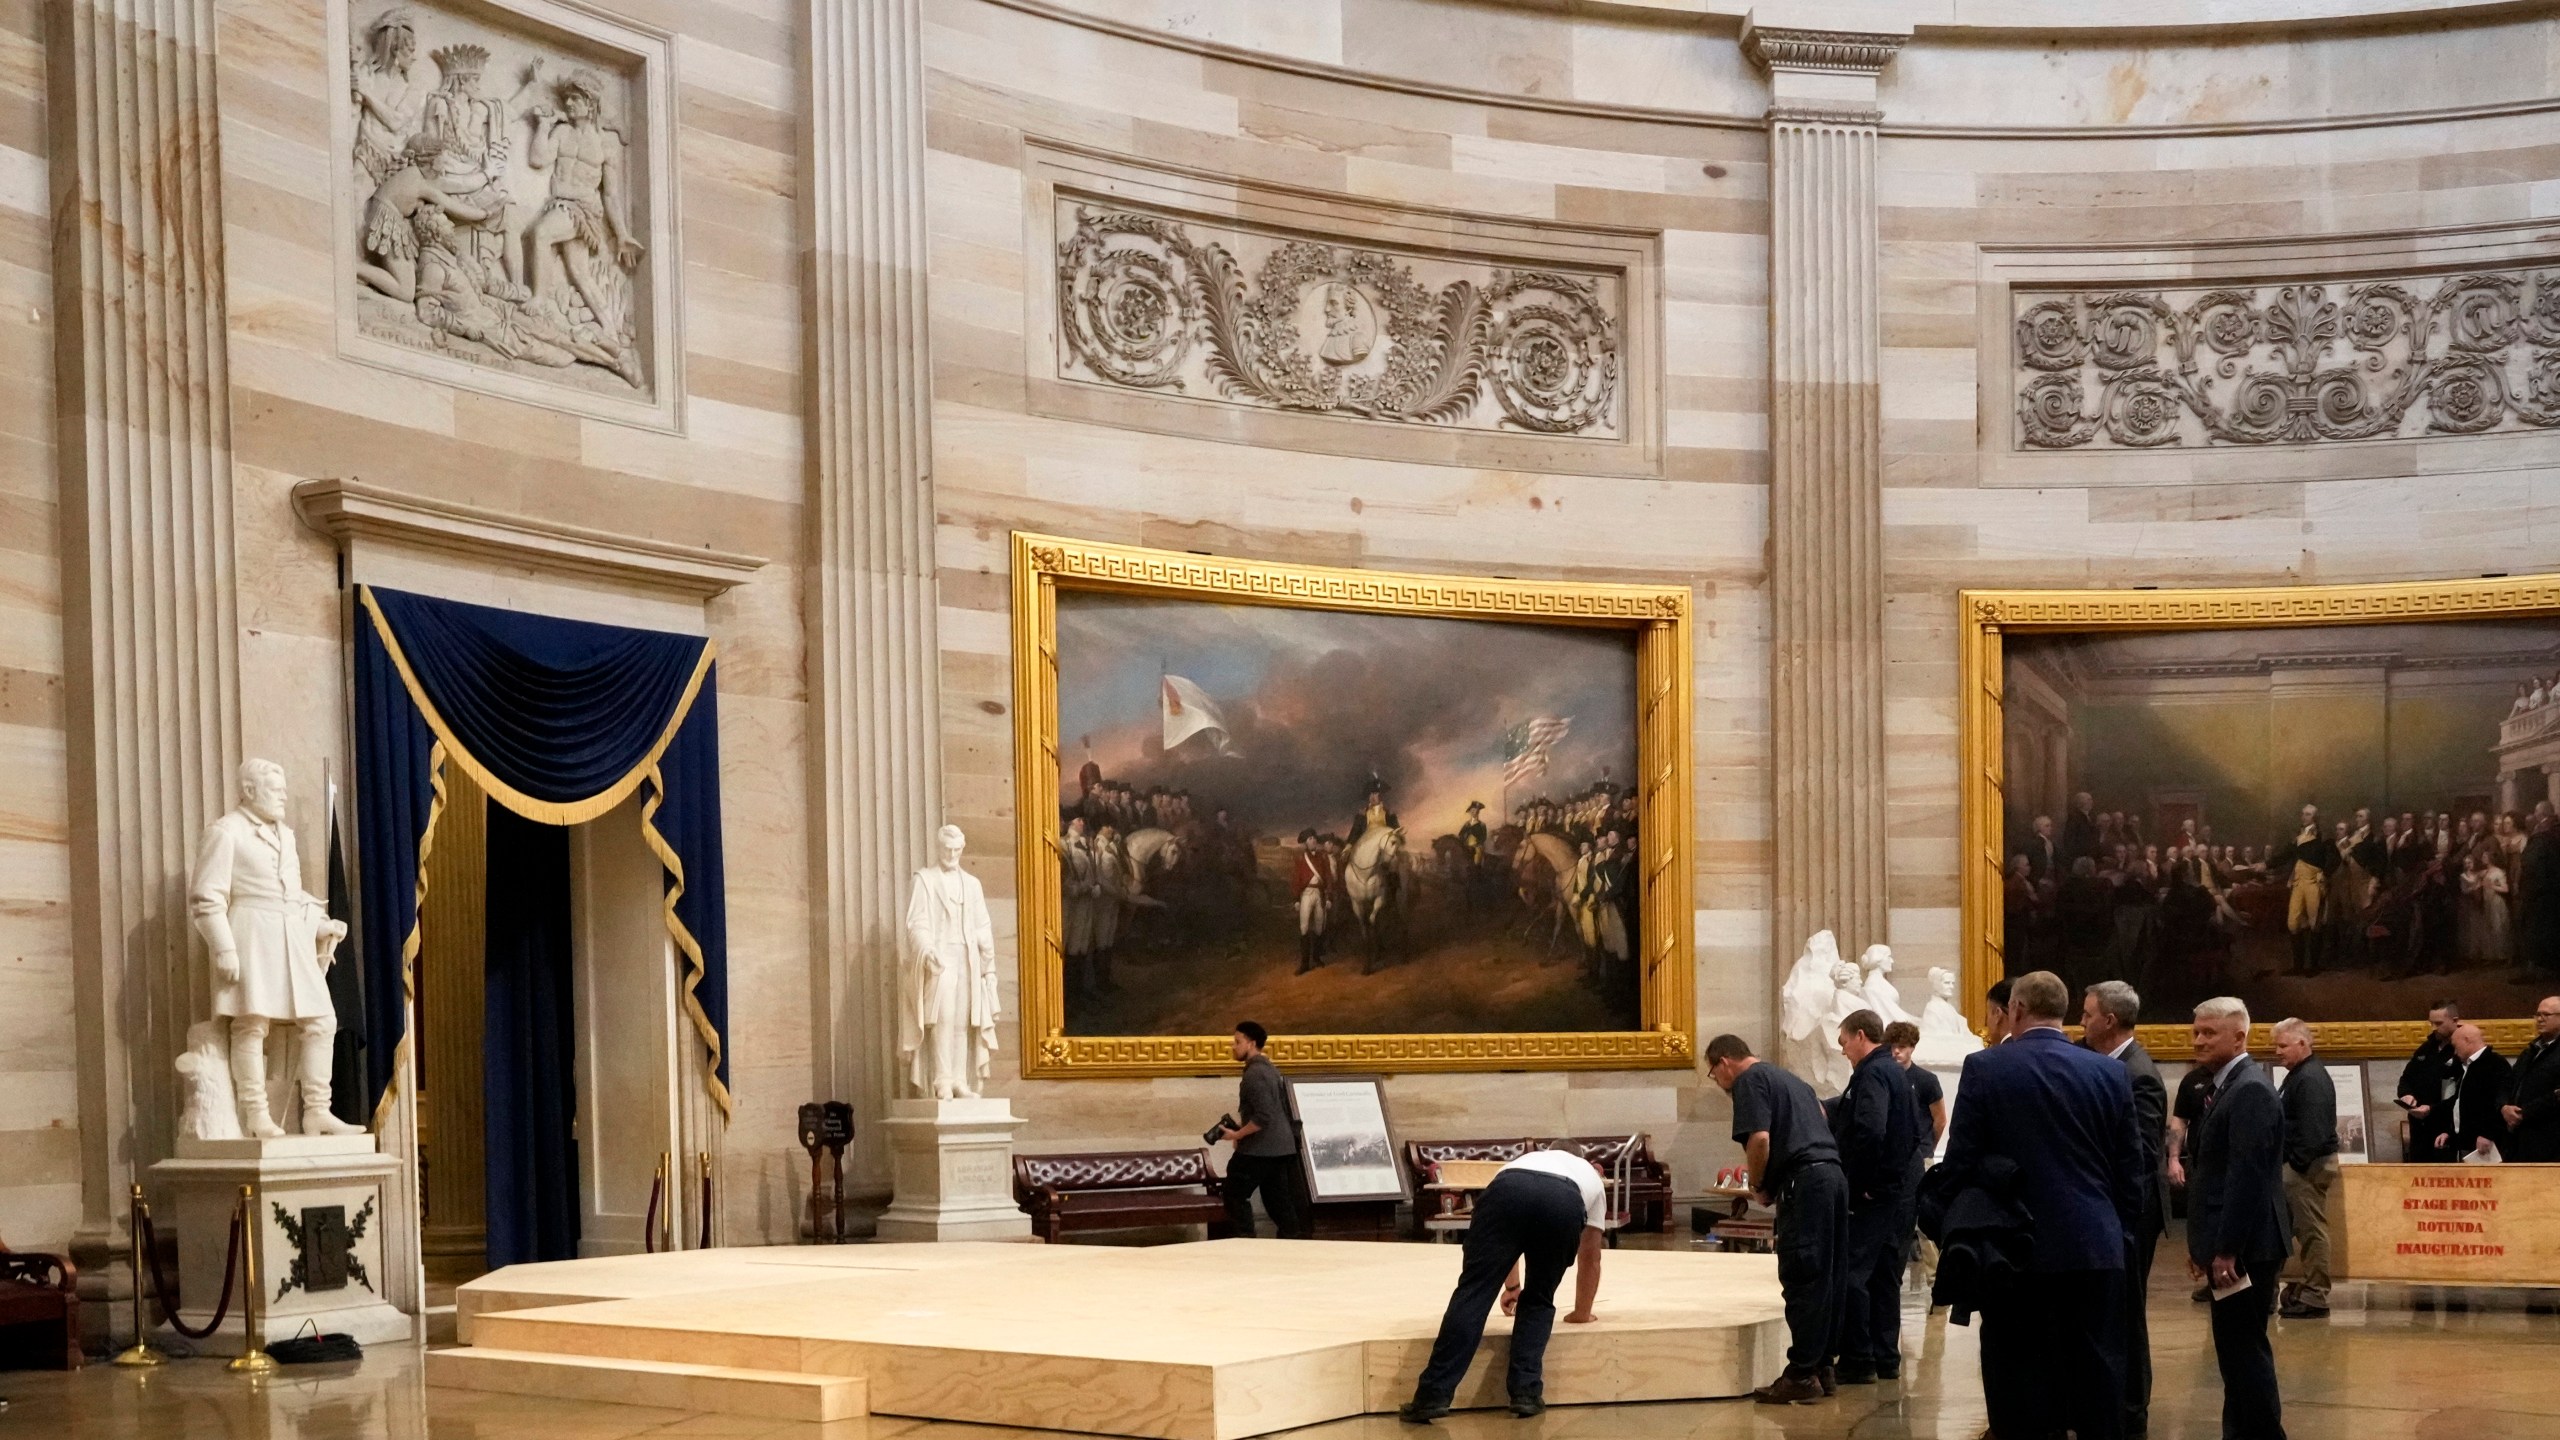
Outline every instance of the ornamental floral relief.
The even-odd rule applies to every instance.
[[[659,251],[645,60],[588,34],[601,23],[542,0],[515,5],[347,0],[342,179],[351,203],[343,205],[354,334],[399,365],[401,352],[484,375],[611,401],[650,403],[662,387],[656,369]],[[555,16],[580,28],[570,32],[542,23]]]
[[[2395,277],[2212,288],[2013,293],[2018,444],[2027,450],[2145,448],[2185,445],[2269,445],[2560,428],[2560,270],[2531,267],[2440,276]]]
[[[1626,435],[1622,339],[1625,278],[1612,270],[1571,271],[1548,264],[1512,265],[1266,233],[1061,194],[1057,222],[1058,378],[1185,398],[1397,424],[1610,439]]]

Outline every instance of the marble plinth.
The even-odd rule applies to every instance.
[[[1012,1137],[1023,1122],[1002,1098],[991,1099],[903,1100],[892,1102],[885,1124],[892,1161],[894,1199],[878,1221],[878,1239],[899,1242],[1028,1239],[1031,1221],[1013,1198],[1011,1184]]]
[[[378,1153],[373,1135],[206,1141],[180,1138],[177,1156],[150,1167],[160,1225],[175,1228],[178,1241],[179,1318],[193,1327],[208,1322],[221,1299],[230,1221],[244,1184],[253,1190],[252,1227],[260,1301],[256,1332],[262,1346],[314,1325],[323,1333],[345,1333],[365,1343],[411,1338],[415,1321],[386,1301],[384,1187],[399,1170],[398,1159]],[[348,1239],[336,1257],[344,1272],[342,1280],[314,1272],[324,1257],[308,1252],[302,1239],[328,1207],[341,1208]],[[241,1303],[236,1297],[217,1335],[190,1344],[213,1353],[236,1353],[242,1345]]]
[[[468,1348],[429,1355],[430,1381],[470,1389],[513,1389],[535,1365],[650,1376],[674,1367],[720,1367],[725,1391],[698,1390],[703,1404],[781,1405],[787,1378],[858,1377],[870,1413],[1177,1440],[1228,1440],[1394,1408],[1411,1394],[1461,1259],[1457,1246],[1228,1239],[1141,1249],[958,1243],[699,1251],[507,1267],[459,1289]],[[1546,1395],[1558,1405],[1730,1397],[1774,1377],[1784,1364],[1783,1309],[1773,1257],[1617,1250],[1606,1255],[1596,1323],[1557,1327],[1546,1358]],[[1509,1322],[1497,1313],[1457,1398],[1464,1408],[1501,1405]]]

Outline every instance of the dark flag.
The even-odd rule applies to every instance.
[[[368,1126],[371,1120],[363,1060],[363,1028],[364,1004],[362,967],[352,911],[352,893],[341,835],[338,792],[333,780],[328,789],[328,819],[326,901],[329,916],[348,925],[347,935],[339,942],[325,980],[333,1007],[340,1020],[334,1043],[331,1110],[341,1121]]]

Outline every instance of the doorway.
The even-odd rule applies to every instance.
[[[664,871],[641,834],[638,796],[585,823],[561,828],[523,819],[489,801],[459,766],[447,766],[445,811],[424,864],[428,891],[420,917],[417,1013],[424,1250],[431,1284],[456,1284],[504,1264],[642,1252],[660,1166],[680,1173],[677,960],[663,919]],[[658,1203],[688,1210],[675,1196],[661,1195]]]

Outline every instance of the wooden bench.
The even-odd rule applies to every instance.
[[[1406,1142],[1406,1161],[1418,1186],[1427,1186],[1436,1178],[1438,1165],[1449,1161],[1505,1163],[1552,1144],[1562,1144],[1606,1171],[1611,1171],[1621,1149],[1632,1140],[1637,1148],[1627,1164],[1629,1183],[1622,1201],[1628,1213],[1627,1228],[1659,1232],[1670,1228],[1672,1192],[1668,1167],[1654,1156],[1645,1135],[1579,1136],[1554,1140],[1536,1137]],[[1421,1214],[1427,1230],[1432,1219],[1457,1219],[1464,1197],[1444,1191],[1436,1194],[1437,1203],[1451,1208],[1444,1212]]]
[[[1212,1167],[1206,1148],[1184,1150],[1128,1151],[1016,1156],[1014,1160],[1014,1196],[1042,1238],[1055,1244],[1068,1231],[1131,1229],[1164,1225],[1219,1224],[1226,1218],[1221,1179]]]

